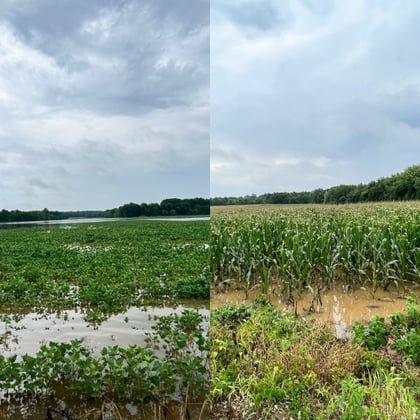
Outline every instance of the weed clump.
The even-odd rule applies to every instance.
[[[380,317],[375,317],[366,325],[357,322],[353,327],[354,337],[353,342],[366,348],[372,350],[383,348],[387,350],[388,348],[397,350],[405,358],[407,362],[412,363],[417,366],[420,366],[420,306],[415,304],[409,305],[405,314],[399,312],[394,314],[390,317],[391,323],[386,323],[384,318]]]

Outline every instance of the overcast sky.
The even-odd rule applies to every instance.
[[[130,202],[157,202],[170,197],[209,196],[209,0],[37,0],[1,0],[0,13],[0,208],[73,210],[111,208]]]
[[[342,184],[363,183],[404,170],[408,166],[420,163],[420,2],[413,0],[402,1],[392,0],[271,0],[211,0],[211,196],[222,196],[281,191],[300,191]]]

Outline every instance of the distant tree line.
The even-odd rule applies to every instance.
[[[86,210],[82,211],[50,211],[49,210],[50,220],[60,220],[72,218],[99,218],[104,217],[104,211],[98,210]]]
[[[129,217],[152,216],[182,216],[205,215],[210,215],[210,200],[202,198],[182,199],[176,198],[164,199],[160,204],[156,203],[143,203],[139,204],[133,203],[129,203],[114,209],[106,210],[106,217]]]
[[[33,221],[50,220],[50,212],[46,208],[42,210],[27,211],[15,210],[10,211],[3,209],[0,212],[0,222],[14,222]]]
[[[59,220],[73,218],[129,217],[152,216],[183,216],[206,215],[210,215],[210,200],[203,198],[182,199],[174,198],[163,200],[160,204],[156,203],[144,203],[140,204],[132,203],[125,204],[117,208],[105,210],[87,211],[50,211],[45,208],[42,210],[29,211],[13,210],[9,211],[4,209],[0,211],[0,222],[21,222],[28,221]]]
[[[388,177],[378,179],[367,184],[349,185],[342,185],[336,186],[326,189],[319,188],[309,192],[282,192],[268,193],[260,195],[248,195],[240,197],[220,197],[210,198],[211,206],[251,204],[337,204],[384,201],[420,200],[420,165],[414,165],[402,172]]]

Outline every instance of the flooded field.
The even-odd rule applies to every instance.
[[[239,302],[244,299],[249,302],[260,293],[267,294],[274,304],[284,308],[287,302],[292,311],[301,315],[308,315],[332,325],[337,335],[342,336],[350,325],[356,321],[367,321],[375,315],[384,316],[405,308],[405,295],[419,294],[420,268],[419,238],[420,208],[418,202],[368,206],[233,206],[212,209],[211,261],[212,271],[212,305],[216,307],[226,302]]]
[[[210,394],[214,403],[212,418],[249,418],[356,419],[369,418],[416,419],[420,411],[420,395],[418,385],[420,378],[420,252],[420,202],[333,206],[311,205],[281,206],[270,205],[216,207],[211,209],[211,319],[210,332],[212,339],[211,365],[212,379]]]
[[[60,314],[41,315],[34,313],[11,316],[0,328],[0,356],[18,355],[18,359],[24,355],[36,356],[42,346],[49,342],[62,343],[70,343],[74,340],[83,340],[83,345],[92,351],[93,356],[100,357],[103,348],[117,346],[127,348],[131,346],[146,348],[150,345],[149,338],[158,319],[175,313],[180,314],[185,310],[195,310],[203,316],[204,321],[201,326],[206,335],[208,331],[208,321],[209,311],[206,307],[208,303],[191,302],[190,306],[185,304],[172,307],[157,307],[131,308],[125,312],[111,316],[99,325],[89,325],[84,319],[83,311],[68,310]],[[0,414],[3,419],[34,419],[45,420],[47,412],[54,414],[53,418],[70,418],[137,419],[170,418],[177,419],[182,418],[182,409],[187,409],[191,418],[198,418],[207,411],[205,394],[190,402],[186,407],[175,401],[168,403],[166,409],[159,412],[154,403],[140,404],[134,402],[116,403],[111,400],[99,402],[82,400],[59,384],[55,384],[51,395],[37,399],[21,398],[17,401],[9,401],[0,390],[0,399],[4,400]],[[165,350],[153,348],[157,357],[165,358]]]
[[[185,405],[175,401],[171,401],[162,408],[151,402],[146,404],[116,403],[110,399],[101,403],[94,401],[88,401],[69,397],[67,390],[57,387],[54,391],[54,397],[35,399],[30,398],[22,399],[17,403],[12,403],[4,402],[0,408],[0,418],[6,420],[51,420],[94,420],[150,420],[154,419],[177,420],[186,418],[197,419],[208,419],[210,411],[207,400],[207,395],[205,394],[198,398],[197,401],[192,400]]]
[[[18,229],[9,228],[0,231],[0,419],[153,419],[193,417],[200,418],[208,414],[208,304],[209,288],[207,260],[208,256],[208,221],[188,219],[173,223],[163,220],[93,221],[84,221],[44,226],[22,226]]]
[[[117,222],[132,221],[135,219],[131,217],[132,218],[73,218],[58,220],[29,221],[15,222],[4,222],[0,223],[0,228],[7,228],[37,226],[71,225],[84,224],[111,222]],[[174,217],[144,217],[134,218],[138,221],[142,220],[147,221],[174,221],[179,222],[208,221],[211,219],[207,216],[203,216],[195,217],[194,216],[186,217],[172,216]]]

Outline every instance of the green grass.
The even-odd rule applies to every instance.
[[[212,374],[211,393],[213,404],[213,419],[263,419],[290,418],[313,419],[360,419],[364,418],[381,419],[414,419],[419,414],[420,404],[419,371],[410,360],[397,362],[385,353],[385,344],[372,351],[360,345],[338,340],[321,325],[311,323],[276,308],[262,298],[250,306],[225,306],[211,311],[211,370]]]

